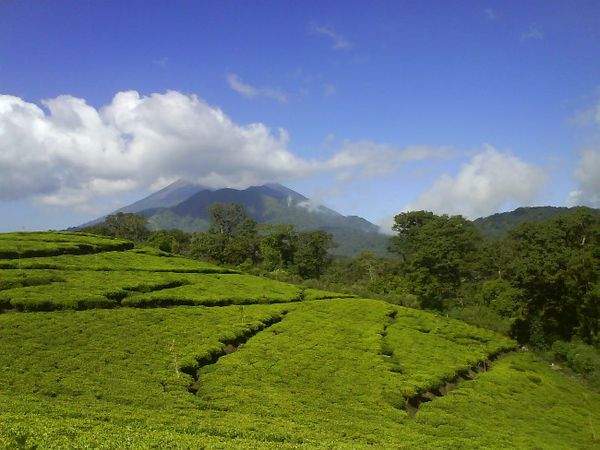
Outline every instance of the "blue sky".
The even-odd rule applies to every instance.
[[[193,178],[212,187],[241,187],[276,180],[345,214],[356,214],[380,224],[407,207],[476,217],[524,205],[600,205],[600,3],[596,1],[452,1],[292,2],[63,1],[55,2],[0,0],[0,230],[60,228],[79,224],[139,198],[179,177]]]

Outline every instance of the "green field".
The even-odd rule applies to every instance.
[[[104,253],[59,255],[64,243],[49,233],[46,239],[36,237],[49,256],[26,258],[6,256],[0,262],[0,357],[0,448],[521,448],[600,448],[600,396],[529,351],[517,350],[515,343],[506,337],[452,319],[375,300],[348,297],[228,271],[215,266],[154,251],[107,248]],[[76,235],[68,234],[71,243],[77,246]],[[83,235],[81,243],[95,238]]]

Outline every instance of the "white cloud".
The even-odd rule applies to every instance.
[[[398,169],[401,164],[410,161],[418,161],[426,159],[436,159],[452,157],[456,152],[448,147],[411,146],[403,148],[399,148],[370,141],[346,141],[338,152],[329,160],[323,164],[330,169],[336,169],[341,177],[346,177],[344,169],[352,170],[352,174],[347,175],[375,176],[379,176],[391,173]]]
[[[575,177],[578,183],[578,189],[570,193],[566,202],[571,205],[582,205],[600,208],[600,145],[596,144],[588,148],[583,151],[575,173]],[[594,108],[586,111],[585,121],[584,125],[600,125],[600,100]]]
[[[531,25],[528,31],[525,32],[521,34],[521,40],[525,41],[526,40],[540,40],[544,38],[544,34],[537,26],[533,25]]]
[[[600,208],[600,149],[587,149],[582,154],[575,176],[579,184],[578,189],[569,194],[568,204],[573,205],[583,205]]]
[[[418,210],[423,209],[432,211],[436,213],[459,214],[473,219],[482,216],[490,215],[508,206],[526,205],[533,201],[544,186],[546,178],[540,169],[508,153],[499,152],[489,145],[485,145],[484,150],[473,157],[468,163],[463,165],[459,173],[454,177],[445,174],[437,180],[430,189],[420,194],[414,203],[407,206],[405,210]]]
[[[62,96],[42,102],[48,111],[14,96],[0,95],[0,201],[34,196],[38,202],[53,204],[82,204],[97,196],[109,196],[149,187],[160,178],[172,180],[181,177],[195,179],[209,186],[220,187],[227,186],[238,187],[292,176],[310,169],[311,163],[299,159],[287,150],[288,135],[283,129],[274,134],[265,125],[258,123],[241,126],[234,123],[220,110],[210,106],[195,96],[187,96],[174,91],[142,97],[135,91],[117,93],[109,105],[99,110],[87,105],[84,100],[68,96]]]
[[[151,189],[179,178],[191,179],[212,188],[231,187],[242,188],[267,182],[288,180],[325,172],[332,179],[354,176],[370,177],[388,173],[404,162],[432,158],[446,157],[450,151],[445,148],[414,147],[397,148],[368,141],[345,143],[326,160],[307,160],[296,156],[287,148],[289,137],[283,128],[274,132],[262,123],[237,125],[220,109],[211,106],[198,97],[173,91],[142,96],[136,91],[118,92],[107,106],[96,110],[82,99],[69,96],[61,96],[42,102],[46,109],[15,96],[0,95],[0,202],[33,197],[37,203],[88,208],[102,200],[127,193]]]
[[[252,98],[262,96],[273,99],[282,103],[286,103],[288,99],[286,94],[280,90],[268,87],[258,88],[243,82],[237,74],[226,74],[226,79],[231,89],[248,98]]]
[[[330,27],[315,25],[317,24],[312,24],[309,29],[312,34],[324,36],[329,38],[332,47],[331,48],[335,50],[343,50],[351,48],[350,42],[346,40],[343,36],[336,32]]]

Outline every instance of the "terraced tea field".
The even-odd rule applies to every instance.
[[[95,237],[46,233],[31,235],[26,255],[22,250],[14,257],[15,239],[0,238],[0,304],[4,312],[0,316],[0,448],[366,448],[596,448],[600,446],[600,397],[527,351],[517,351],[515,343],[500,335],[447,318],[378,301],[348,297],[251,276],[156,251],[113,247],[124,243]],[[95,252],[65,251],[90,244]]]

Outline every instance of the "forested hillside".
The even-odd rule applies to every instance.
[[[545,206],[541,207],[521,207],[509,212],[498,213],[493,215],[476,219],[474,223],[481,233],[488,238],[501,238],[506,237],[509,231],[516,226],[526,222],[542,222],[562,215],[566,215],[578,209],[578,207],[562,207]],[[599,215],[600,211],[596,210]]]

